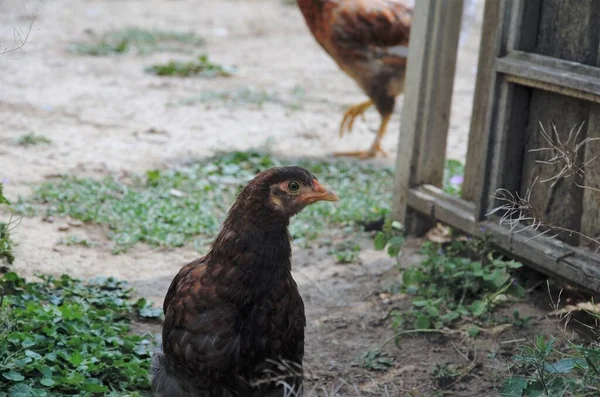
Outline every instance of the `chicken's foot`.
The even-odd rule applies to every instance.
[[[381,141],[386,131],[387,126],[389,122],[391,115],[386,115],[382,117],[381,124],[377,133],[375,140],[371,146],[369,150],[365,151],[343,152],[338,152],[333,154],[336,156],[346,156],[357,157],[361,159],[366,159],[376,157],[377,153],[380,153],[387,158],[388,154],[381,146]]]
[[[340,124],[340,129],[339,136],[342,137],[346,133],[350,133],[353,127],[354,121],[357,117],[363,114],[369,107],[373,105],[373,101],[370,100],[354,105],[347,109]]]

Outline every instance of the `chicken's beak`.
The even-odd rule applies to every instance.
[[[319,201],[338,201],[339,199],[338,195],[331,191],[323,187],[317,180],[313,180],[313,186],[311,190],[301,195],[301,200],[306,203],[309,204]]]

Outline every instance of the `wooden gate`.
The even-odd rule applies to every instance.
[[[462,5],[460,0],[419,0],[416,4],[408,63],[406,95],[399,144],[393,217],[404,223],[408,233],[421,234],[437,220],[476,236],[489,232],[500,249],[547,274],[567,280],[600,294],[600,140],[600,109],[600,0],[486,0],[465,175],[461,198],[451,197],[439,189],[442,183],[448,126]],[[529,219],[519,223],[500,224],[499,219],[489,214],[504,203],[497,198],[509,191],[520,199],[521,213],[529,212]],[[532,230],[532,222],[541,224],[538,230]],[[549,223],[560,228],[548,228]]]

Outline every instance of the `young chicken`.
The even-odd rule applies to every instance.
[[[173,280],[164,301],[164,319],[162,337],[162,350],[154,354],[152,366],[152,388],[154,397],[268,397],[301,396],[305,317],[303,302],[291,273],[291,251],[288,227],[290,218],[307,206],[318,201],[338,201],[338,195],[324,188],[306,169],[298,167],[271,168],[259,174],[241,191],[222,226],[207,255],[184,266]],[[282,374],[281,367],[291,369]]]
[[[381,115],[381,122],[374,142],[367,151],[348,152],[336,154],[355,156],[363,158],[375,157],[377,153],[387,154],[381,147],[381,142],[394,109],[396,97],[404,91],[404,83],[412,18],[412,9],[403,4],[400,0],[296,0],[312,33],[317,41],[345,73],[357,82],[360,87],[370,99],[349,108],[345,113],[340,126],[340,136],[351,131],[356,118],[373,104]]]

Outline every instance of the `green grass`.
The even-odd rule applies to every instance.
[[[178,247],[191,242],[200,251],[216,234],[239,189],[259,171],[275,166],[295,163],[307,168],[338,193],[343,200],[336,203],[319,203],[308,207],[291,222],[290,233],[297,243],[308,243],[326,235],[339,234],[344,235],[358,230],[357,222],[380,219],[388,213],[391,202],[393,173],[390,168],[379,168],[361,163],[347,161],[325,162],[302,160],[295,162],[279,160],[267,154],[256,152],[233,152],[175,170],[160,171],[156,170],[134,177],[133,183],[126,183],[112,177],[101,180],[66,176],[56,181],[45,183],[37,188],[34,195],[15,204],[14,208],[21,213],[69,216],[79,220],[105,226],[108,236],[114,243],[114,252],[120,252],[137,243],[143,242],[156,246]]]
[[[346,264],[358,262],[361,248],[360,245],[351,240],[347,240],[339,243],[332,247],[329,252],[336,259],[336,263],[341,264]]]
[[[214,63],[209,60],[207,55],[200,55],[195,60],[186,62],[176,61],[170,61],[164,64],[156,64],[146,68],[147,72],[161,76],[166,76],[187,77],[196,76],[208,78],[221,77],[227,77],[232,76],[235,72],[235,68]]]
[[[567,335],[565,347],[557,347],[556,337],[539,335],[529,343],[520,346],[518,354],[512,357],[512,364],[510,375],[506,378],[500,396],[505,397],[577,396],[598,396],[600,392],[600,333],[596,330],[600,329],[600,312],[587,312],[591,317],[595,318],[596,339],[586,343],[576,342],[571,339],[571,335]]]
[[[492,254],[482,254],[476,259],[470,259],[470,253],[474,251],[475,244],[456,241],[442,249],[439,245],[428,242],[423,245],[422,253],[426,258],[418,265],[402,270],[403,283],[399,290],[413,297],[412,305],[409,309],[392,313],[394,327],[399,330],[439,329],[452,326],[466,318],[470,320],[469,333],[475,334],[493,320],[492,309],[506,301],[506,294],[513,294],[519,297],[524,296],[524,290],[512,279],[511,271],[522,266],[519,262],[505,260]]]
[[[384,353],[383,349],[389,343],[405,335],[419,333],[459,333],[471,338],[475,337],[483,330],[497,324],[498,318],[493,311],[511,301],[510,294],[519,299],[526,293],[512,276],[514,270],[520,268],[521,264],[504,258],[490,251],[485,240],[452,241],[444,246],[430,242],[425,242],[420,250],[424,258],[419,264],[400,269],[403,284],[389,288],[394,293],[401,292],[410,297],[411,303],[409,307],[391,311],[392,326],[396,332],[393,338],[384,343],[378,349],[368,352],[363,358],[363,366],[370,369]],[[384,226],[384,230],[378,233],[374,242],[376,250],[387,249],[389,256],[397,258],[404,242],[401,225],[388,220]],[[444,384],[457,378],[441,367],[432,373],[437,383]],[[517,312],[512,320],[506,319],[507,324],[513,321],[525,327],[528,320],[520,317]]]
[[[16,141],[18,145],[27,147],[29,146],[42,145],[46,145],[51,144],[52,141],[48,138],[42,135],[36,134],[32,132],[30,133],[19,136]]]
[[[70,235],[65,238],[60,239],[57,244],[62,244],[68,246],[75,246],[94,247],[98,245],[98,243],[92,240],[88,240],[87,238],[76,235]]]
[[[220,102],[227,107],[235,107],[243,105],[254,105],[261,106],[267,103],[281,103],[284,101],[274,92],[269,92],[265,90],[257,90],[252,88],[244,87],[231,90],[223,90],[217,91],[211,90],[202,92],[199,94],[179,100],[171,105],[184,105],[188,106],[206,103]]]
[[[0,284],[4,291],[0,314],[0,397],[77,395],[82,396],[102,395],[111,396],[141,396],[140,392],[149,390],[148,374],[151,354],[155,344],[153,335],[137,335],[131,332],[131,321],[137,317],[154,318],[159,314],[143,298],[135,302],[130,300],[131,293],[122,282],[110,278],[93,280],[83,283],[64,275],[59,278],[41,276],[41,282],[27,282],[12,272],[0,277]]]
[[[374,248],[379,251],[384,250],[385,249],[389,256],[396,259],[399,264],[399,255],[405,242],[404,231],[403,226],[398,222],[389,218],[385,220],[382,230],[376,234],[374,241]]]
[[[465,169],[463,164],[457,160],[447,159],[445,165],[443,180],[443,190],[447,193],[458,197],[461,195],[464,178]]]
[[[4,186],[2,182],[0,182],[0,205],[10,205],[10,202],[5,198],[3,194],[3,190]]]
[[[366,352],[362,358],[362,366],[372,370],[385,371],[393,363],[384,350],[386,345],[405,335],[423,333],[437,333],[462,336],[462,341],[476,337],[483,331],[507,323],[520,330],[532,327],[531,316],[522,317],[517,309],[513,309],[512,316],[498,315],[496,310],[524,296],[525,291],[513,277],[513,271],[523,266],[518,262],[507,260],[491,251],[488,239],[474,239],[463,241],[455,241],[442,245],[427,242],[422,246],[423,262],[401,270],[403,281],[401,285],[390,288],[391,292],[403,292],[411,298],[410,306],[391,312],[392,325],[396,332],[394,336],[376,349]],[[553,336],[541,335],[531,328],[531,333],[535,335],[529,343],[519,345],[510,359],[502,360],[509,370],[505,374],[500,397],[599,396],[600,386],[600,311],[587,312],[594,324],[587,327],[595,337],[584,342],[575,340],[573,332],[564,328],[567,324],[559,324],[564,344],[558,344]],[[404,242],[401,224],[387,220],[382,231],[375,236],[375,248],[381,250],[386,249],[389,255],[397,258]],[[451,364],[437,364],[431,375],[438,389],[447,389],[458,382],[478,366],[476,359],[465,368],[458,368]]]
[[[10,237],[10,233],[14,226],[14,222],[10,219],[6,222],[0,221],[0,265],[4,262],[11,264],[14,262],[15,258],[13,252],[13,248],[12,241]],[[10,205],[9,201],[3,196],[3,185],[4,184],[0,183],[0,205]]]
[[[76,43],[71,46],[71,51],[76,54],[98,56],[121,55],[133,50],[140,54],[146,54],[159,51],[168,52],[192,51],[205,44],[204,40],[192,33],[184,33],[171,31],[157,30],[151,30],[131,27],[106,33],[100,37],[97,41],[86,43]]]
[[[13,251],[13,246],[12,241],[10,237],[10,233],[13,227],[11,221],[7,222],[0,222],[0,265],[2,262],[6,262],[11,265],[15,259]]]
[[[208,90],[195,95],[184,98],[177,101],[168,103],[167,106],[192,106],[200,104],[208,104],[219,103],[227,108],[231,108],[243,106],[252,106],[261,107],[267,103],[280,105],[290,110],[297,110],[302,109],[305,96],[301,88],[295,86],[288,96],[281,95],[277,92],[258,89],[251,87],[240,87],[240,88],[220,90]]]

